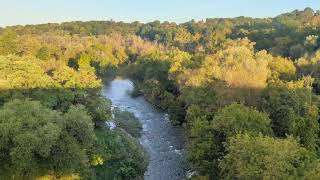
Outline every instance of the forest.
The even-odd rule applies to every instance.
[[[171,123],[184,128],[186,139],[186,156],[188,169],[193,173],[191,179],[199,180],[224,179],[320,179],[320,134],[319,130],[320,86],[320,12],[307,7],[303,11],[296,10],[271,18],[251,18],[247,17],[227,18],[212,18],[201,21],[192,20],[182,24],[156,21],[148,23],[133,22],[129,23],[110,21],[66,22],[35,25],[0,27],[0,179],[142,179],[148,165],[148,155],[138,142],[142,128],[131,113],[112,108],[111,101],[101,96],[101,86],[117,76],[127,77],[135,83],[135,89],[131,96],[144,96],[148,101],[169,114]],[[118,128],[112,130],[103,125],[112,120],[118,124]]]

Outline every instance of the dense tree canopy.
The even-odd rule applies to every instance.
[[[193,126],[191,132],[191,137],[192,143],[191,143],[189,156],[190,160],[194,162],[194,167],[198,170],[203,173],[208,174],[213,178],[217,176],[219,159],[223,156],[223,143],[229,138],[240,132],[245,132],[251,134],[257,135],[259,134],[272,135],[272,130],[270,124],[270,120],[267,114],[259,112],[255,109],[249,108],[239,104],[232,104],[222,109],[217,112],[212,120],[208,121],[204,117],[195,119],[193,121]]]
[[[239,134],[229,139],[226,145],[226,154],[220,164],[222,178],[227,179],[301,179],[318,179],[320,175],[319,167],[319,163],[314,153],[310,153],[306,149],[302,147],[291,137],[287,139],[276,139],[269,137],[264,137],[261,135],[255,137],[245,134]]]
[[[297,10],[271,18],[251,18],[247,17],[206,19],[205,21],[191,21],[180,24],[156,21],[148,23],[135,22],[131,23],[108,21],[70,22],[0,28],[0,130],[0,179],[12,177],[30,178],[42,176],[55,178],[67,176],[85,179],[141,179],[147,166],[147,156],[136,139],[140,134],[141,126],[130,113],[111,110],[111,102],[103,98],[100,91],[101,83],[119,75],[130,78],[135,84],[135,95],[142,95],[152,103],[168,113],[172,122],[185,128],[188,139],[187,152],[190,168],[196,178],[217,179],[319,179],[319,147],[320,43],[320,14],[309,7],[301,11]],[[113,131],[105,128],[103,123],[114,119],[119,128]]]
[[[231,136],[238,132],[243,132],[259,134],[260,133],[267,135],[272,135],[272,132],[270,124],[270,120],[267,114],[259,112],[257,110],[246,107],[242,105],[236,104],[232,104],[218,111],[214,117],[212,121],[212,126],[215,131],[224,136],[227,137]]]
[[[15,100],[4,105],[0,110],[1,142],[1,155],[2,173],[6,173],[20,176],[31,175],[38,175],[35,173],[48,173],[53,170],[56,173],[77,173],[81,167],[85,167],[89,158],[85,149],[91,149],[94,137],[92,120],[83,109],[79,107],[73,107],[67,112],[63,114],[46,108],[36,101],[22,100]]]

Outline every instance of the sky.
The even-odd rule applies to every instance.
[[[320,11],[320,4],[319,0],[1,0],[0,13],[0,27],[15,25],[36,24],[54,22],[79,21],[100,20],[111,20],[129,22],[137,21],[144,22],[148,22],[156,20],[175,22],[179,23],[188,21],[192,19],[199,20],[208,18],[229,17],[245,16],[256,17],[273,17],[282,13],[289,12],[297,9],[302,10],[307,6]]]

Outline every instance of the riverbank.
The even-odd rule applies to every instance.
[[[143,130],[141,135],[140,142],[150,155],[150,160],[147,172],[145,174],[144,179],[160,180],[165,179],[180,180],[185,177],[185,161],[184,157],[185,151],[183,130],[181,127],[173,126],[169,120],[168,115],[161,111],[141,97],[133,98],[130,96],[130,92],[132,92],[134,87],[132,81],[125,79],[117,79],[112,81],[102,88],[102,95],[111,100],[113,105],[121,110],[128,111],[134,114],[142,124]]]

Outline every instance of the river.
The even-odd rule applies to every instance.
[[[183,128],[174,126],[170,123],[168,115],[161,111],[141,97],[134,98],[130,96],[130,93],[134,87],[132,82],[127,79],[116,79],[104,86],[102,92],[104,96],[112,101],[113,106],[133,113],[139,120],[143,126],[143,130],[140,142],[150,155],[150,160],[148,168],[144,176],[144,180],[179,180],[184,179],[185,175],[184,142]]]

